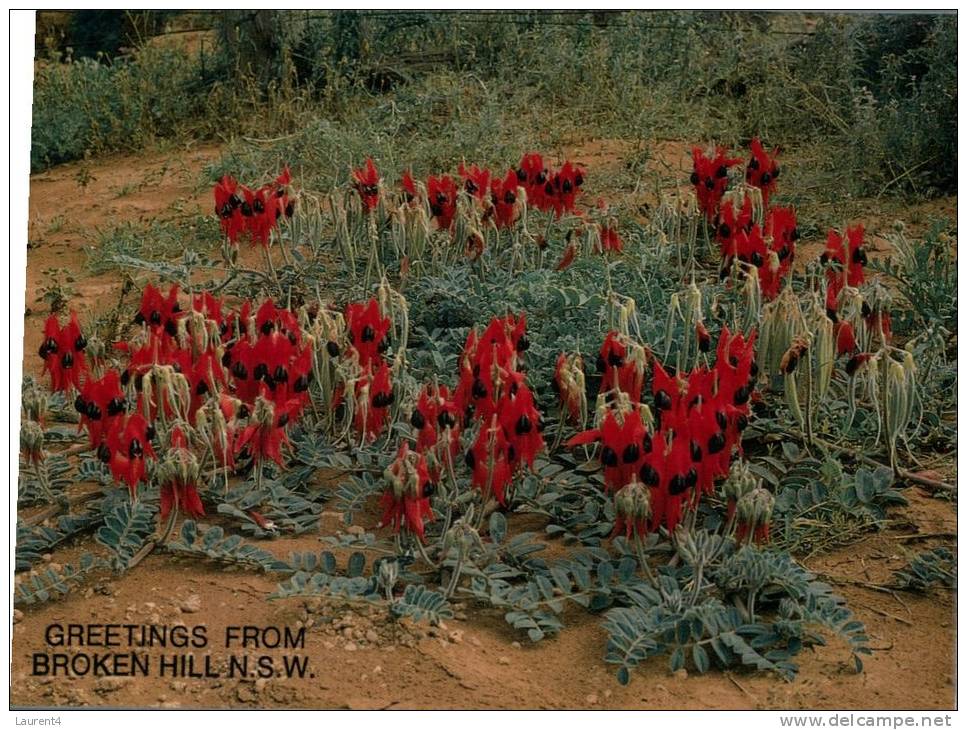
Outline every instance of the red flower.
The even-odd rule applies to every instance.
[[[391,370],[385,361],[380,360],[379,364],[368,367],[360,377],[356,384],[356,396],[355,425],[358,433],[373,441],[384,430],[389,408],[396,398],[392,388]]]
[[[752,228],[752,200],[746,195],[743,199],[741,208],[736,212],[735,201],[731,199],[722,203],[715,217],[715,238],[719,245],[725,264],[726,269],[731,263],[731,258],[736,255],[736,235],[743,230],[747,232]]]
[[[466,462],[472,473],[472,483],[474,487],[481,490],[485,500],[492,496],[502,505],[506,506],[506,488],[512,482],[513,469],[508,451],[509,445],[505,432],[498,421],[497,415],[493,414],[486,426],[481,426],[476,439],[466,456]]]
[[[858,348],[853,327],[850,323],[841,320],[834,323],[834,330],[836,339],[838,355],[852,355]]]
[[[784,279],[791,269],[796,254],[796,242],[799,238],[795,211],[791,208],[776,207],[769,209],[766,215],[765,228],[766,236],[771,239],[770,250],[775,252],[779,262],[779,269],[778,276]]]
[[[214,187],[213,192],[215,200],[215,212],[218,217],[221,228],[232,244],[237,243],[238,236],[246,228],[242,213],[243,196],[239,194],[239,185],[232,176],[224,175]]]
[[[839,296],[845,286],[858,287],[864,282],[864,267],[867,262],[867,257],[863,248],[864,238],[864,229],[861,224],[847,229],[845,238],[841,236],[835,231],[829,230],[825,251],[821,256],[821,262],[826,265],[827,291],[826,308],[835,311],[838,307]]]
[[[693,162],[693,171],[691,175],[691,182],[695,189],[700,208],[705,214],[708,220],[712,221],[718,211],[721,200],[728,185],[728,168],[741,162],[741,158],[727,158],[724,148],[716,146],[714,156],[708,158],[700,147],[694,147],[692,152]]]
[[[396,459],[387,469],[385,474],[388,484],[381,501],[384,512],[378,527],[392,526],[397,533],[402,527],[416,535],[421,542],[425,542],[425,522],[434,518],[429,498],[433,491],[426,460],[423,454],[409,451],[409,444],[404,442],[399,451]]]
[[[438,178],[432,176],[428,177],[427,186],[428,200],[432,216],[436,221],[438,228],[442,230],[447,230],[451,228],[456,211],[457,187],[451,176],[443,175]]]
[[[43,373],[51,373],[51,390],[67,392],[72,389],[78,389],[88,374],[84,352],[87,342],[81,331],[76,312],[71,311],[70,318],[67,324],[61,327],[56,315],[50,315],[45,323],[43,343],[39,349],[39,354],[44,363]]]
[[[566,161],[558,172],[553,175],[545,184],[544,197],[549,204],[548,208],[554,209],[555,217],[559,218],[565,213],[570,213],[574,212],[576,198],[585,178],[583,170],[569,161]]]
[[[464,190],[470,195],[480,201],[484,201],[491,183],[491,172],[487,169],[481,169],[474,163],[468,168],[461,162],[458,168],[458,172],[464,182]]]
[[[377,299],[373,298],[365,303],[359,302],[349,304],[346,309],[345,319],[349,332],[349,340],[353,349],[358,355],[360,366],[365,369],[375,361],[382,359],[382,353],[387,349],[389,344],[387,337],[391,324],[390,319],[381,315]]]
[[[623,249],[623,242],[618,232],[614,228],[607,226],[602,226],[600,230],[600,238],[603,251],[608,251],[620,253]]]
[[[494,218],[498,228],[509,228],[515,223],[520,211],[517,200],[518,184],[516,173],[512,170],[507,173],[504,179],[494,178],[490,183],[491,191],[490,196]]]
[[[546,187],[548,180],[548,171],[539,153],[528,153],[523,156],[516,172],[516,176],[519,184],[525,187],[528,205],[544,212],[549,209]]]
[[[412,203],[418,196],[418,192],[413,178],[410,171],[406,169],[401,178],[400,185],[405,203]]]
[[[179,288],[177,284],[172,284],[166,297],[150,283],[145,286],[143,293],[140,307],[135,317],[135,323],[140,324],[147,324],[154,335],[165,334],[173,338],[177,333],[177,321],[181,310],[178,301]]]
[[[151,442],[154,430],[140,413],[134,413],[124,418],[123,425],[108,431],[107,438],[109,457],[108,464],[113,477],[117,481],[126,483],[133,497],[138,483],[144,479],[146,469],[145,458],[156,458]],[[106,451],[102,456],[108,456]]]
[[[507,377],[505,392],[498,405],[498,418],[508,441],[508,460],[512,465],[523,464],[533,467],[535,456],[546,446],[542,435],[543,425],[543,418],[536,407],[532,393],[525,383],[525,376],[518,372],[510,372]]]
[[[571,266],[575,258],[577,251],[577,245],[573,242],[568,243],[560,260],[555,268],[556,271],[563,271]]]
[[[292,408],[298,404],[288,404],[278,407],[265,397],[261,396],[256,399],[250,423],[242,431],[235,446],[235,456],[249,453],[258,465],[267,458],[273,460],[281,467],[285,467],[281,448],[289,443],[285,428],[289,422]]]
[[[775,159],[779,149],[775,147],[771,157],[766,153],[759,139],[755,137],[751,142],[751,157],[746,168],[746,182],[751,185],[761,190],[764,207],[768,207],[769,196],[775,191],[777,179],[779,175],[780,169]]]
[[[110,370],[99,380],[88,379],[82,386],[74,404],[80,416],[80,425],[87,429],[91,448],[96,448],[104,441],[107,433],[111,432],[124,417],[126,409],[126,401],[121,386],[119,374],[116,370]]]
[[[354,186],[360,196],[365,208],[370,211],[374,210],[378,206],[380,192],[379,187],[379,174],[373,162],[372,158],[367,158],[366,163],[364,168],[353,170]]]
[[[180,428],[176,427],[172,430],[170,450],[166,456],[161,475],[160,500],[160,518],[162,523],[173,510],[183,510],[187,515],[197,518],[203,517],[205,513],[197,488],[201,477],[197,459],[188,446],[188,442]]]
[[[605,393],[612,390],[618,390],[627,394],[636,402],[640,401],[645,375],[645,351],[641,348],[637,348],[633,352],[626,337],[614,331],[610,331],[606,336],[598,356],[596,366],[602,377],[599,393]]]
[[[421,390],[416,406],[411,415],[410,422],[417,433],[416,450],[430,457],[434,479],[439,478],[440,468],[445,458],[454,458],[458,450],[462,419],[459,405],[450,396],[449,389],[445,386],[434,387],[428,384]]]

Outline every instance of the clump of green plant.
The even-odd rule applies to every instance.
[[[97,245],[88,250],[87,268],[93,273],[98,274],[123,266],[126,261],[144,259],[163,261],[180,258],[185,251],[208,251],[212,237],[217,235],[217,223],[207,216],[195,216],[174,221],[127,222],[98,232]]]
[[[935,585],[954,588],[956,584],[956,558],[950,550],[944,547],[940,547],[916,554],[910,558],[906,567],[894,572],[894,581],[899,588],[918,592],[925,592]]]

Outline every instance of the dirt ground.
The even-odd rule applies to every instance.
[[[832,582],[868,628],[874,653],[859,676],[848,669],[848,648],[836,641],[800,656],[801,674],[793,683],[750,673],[670,674],[664,660],[646,662],[623,688],[603,659],[606,637],[599,618],[577,610],[565,615],[566,631],[536,645],[515,634],[498,614],[460,605],[455,619],[438,628],[395,622],[376,609],[369,612],[300,599],[267,601],[277,582],[271,576],[225,570],[156,553],[122,578],[104,572],[64,599],[15,614],[11,704],[17,706],[376,708],[623,708],[650,709],[949,708],[955,704],[955,598],[946,589],[922,596],[879,588],[905,561],[904,550],[956,544],[956,505],[912,486],[903,491],[910,506],[892,512],[888,529],[808,562],[807,567]],[[75,278],[73,304],[81,313],[114,305],[121,287],[117,272],[92,276],[85,270],[96,227],[123,221],[208,213],[211,191],[199,187],[200,169],[219,155],[215,147],[196,148],[134,157],[111,157],[59,167],[31,178],[24,371],[40,375],[38,349],[46,307],[39,294],[49,268],[66,269]],[[32,654],[44,651],[45,628],[58,623],[182,624],[207,626],[210,646],[195,652],[199,667],[206,653],[223,674],[230,654],[220,641],[228,625],[306,627],[304,648],[266,653],[307,655],[313,677],[230,680],[225,678],[48,678],[30,676]],[[582,145],[573,156],[592,171],[620,164],[626,147],[606,141]],[[323,547],[315,535],[259,543],[279,556]],[[660,143],[652,165],[681,166],[688,149],[676,143]],[[82,545],[70,544],[48,556],[52,564],[64,563],[97,546],[88,538]],[[339,513],[323,512],[319,534],[333,535],[341,526]],[[374,510],[362,516],[363,527],[373,530],[379,517]],[[955,198],[929,205],[955,211]],[[533,517],[513,515],[510,528]],[[953,464],[939,470],[944,477],[953,478]],[[165,650],[151,650],[153,662]]]

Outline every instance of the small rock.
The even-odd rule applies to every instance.
[[[521,643],[517,641],[513,641],[511,644],[512,648],[519,649],[521,649]]]
[[[498,660],[498,663],[502,665],[508,665],[511,663],[509,658],[505,656],[501,656]]]
[[[359,525],[350,525],[346,530],[346,534],[357,536],[362,535],[366,532],[363,527]]]
[[[358,645],[354,642],[350,641],[345,644],[343,648],[347,651],[353,652],[358,650]]]
[[[677,679],[682,680],[687,679],[688,675],[687,669],[682,668],[675,671],[672,675]]]
[[[171,682],[170,687],[173,691],[178,692],[184,692],[187,688],[187,683],[183,681],[178,681],[176,680]]]
[[[586,696],[585,702],[588,706],[592,706],[597,704],[599,700],[598,695],[593,693]]]
[[[191,594],[180,603],[179,608],[183,613],[198,613],[201,609],[201,597],[197,594]]]
[[[24,616],[23,612],[19,609],[14,609],[13,614],[13,623],[18,623],[23,620]]]
[[[381,666],[380,665],[376,665],[372,670],[373,674],[379,674],[383,671]]]
[[[346,639],[352,639],[354,636],[354,631],[352,627],[347,627],[343,629],[342,634]]]
[[[52,558],[52,554],[50,553],[46,553],[42,554],[42,559],[46,562],[51,562]]]
[[[473,646],[478,647],[482,646],[482,644],[480,640],[476,637],[471,637],[470,641]]]
[[[254,685],[254,689],[256,693],[262,693],[268,685],[268,680],[264,678],[260,678],[255,681]]]
[[[373,629],[369,629],[365,635],[365,639],[371,643],[375,643],[379,641],[379,636],[377,632]]]
[[[455,644],[459,644],[463,642],[463,632],[460,630],[453,630],[448,634],[448,638],[450,642]]]
[[[608,689],[606,689],[603,694],[606,699],[610,698],[613,695],[612,690]]]
[[[253,687],[247,684],[242,684],[237,688],[236,695],[237,699],[242,702],[256,703],[258,699]]]

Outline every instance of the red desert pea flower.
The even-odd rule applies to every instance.
[[[88,342],[82,333],[76,312],[71,311],[68,323],[62,327],[56,315],[50,315],[44,325],[44,338],[38,353],[44,363],[43,372],[51,374],[51,390],[65,392],[79,388],[88,375],[84,351]]]
[[[289,422],[291,409],[297,404],[284,404],[278,407],[269,399],[261,395],[256,398],[249,424],[243,429],[235,445],[235,456],[249,453],[257,465],[268,459],[275,461],[280,467],[284,467],[282,447],[289,443],[285,428]]]
[[[179,287],[176,283],[171,286],[167,295],[162,295],[158,289],[149,283],[144,288],[140,307],[134,318],[135,324],[147,324],[152,333],[156,335],[165,334],[173,338],[177,333],[177,320],[181,310],[178,301]]]
[[[764,149],[758,137],[752,139],[750,146],[751,156],[746,169],[746,182],[751,185],[760,189],[762,194],[763,206],[767,208],[770,195],[774,193],[780,170],[775,158],[780,150],[776,147],[770,156]]]
[[[504,394],[498,405],[498,419],[506,435],[509,445],[508,459],[512,465],[525,464],[532,468],[537,454],[544,448],[545,444],[542,434],[544,423],[544,419],[536,407],[532,393],[525,383],[525,376],[518,372],[509,372]]]
[[[600,237],[602,250],[605,251],[620,253],[623,249],[623,242],[619,234],[615,228],[608,226],[600,226]]]
[[[508,452],[511,447],[508,441],[503,427],[499,424],[497,415],[493,414],[487,422],[482,423],[473,445],[466,455],[465,461],[472,474],[472,485],[481,491],[485,501],[492,496],[502,505],[506,506],[506,490],[513,477],[512,460]]]
[[[405,170],[401,177],[400,186],[405,203],[411,203],[418,198],[418,191],[410,170]]]
[[[458,172],[463,181],[464,190],[471,196],[480,201],[485,200],[491,184],[491,172],[487,169],[480,169],[476,164],[472,164],[468,169],[462,161],[458,168]]]
[[[457,189],[454,181],[449,175],[443,175],[438,178],[433,176],[428,176],[427,187],[428,201],[431,213],[436,222],[439,229],[448,231],[452,225],[456,211]]]
[[[516,172],[518,184],[523,186],[526,192],[528,205],[537,209],[544,211],[548,210],[548,205],[546,187],[548,180],[548,171],[540,154],[536,153],[528,153],[523,156]]]
[[[187,439],[179,427],[175,427],[171,434],[170,447],[159,470],[160,492],[160,518],[163,522],[173,511],[176,515],[179,510],[192,517],[203,517],[205,513],[198,491],[198,486],[201,482],[201,474],[197,457],[189,447]]]
[[[215,212],[218,217],[223,232],[232,244],[236,244],[239,236],[246,226],[241,210],[244,200],[236,180],[228,175],[224,175],[215,185],[213,191],[215,202]]]
[[[695,189],[700,208],[705,214],[709,222],[713,220],[728,184],[728,168],[742,162],[741,158],[728,158],[723,147],[716,147],[713,154],[709,156],[699,147],[695,146],[692,151],[693,163],[693,170],[690,180]]]
[[[495,177],[490,184],[490,197],[492,214],[498,228],[508,228],[513,226],[519,216],[520,210],[518,203],[518,183],[516,173],[511,169],[503,179]]]
[[[731,263],[731,258],[736,255],[736,236],[741,231],[750,231],[752,224],[752,201],[746,194],[743,198],[741,207],[737,209],[734,198],[722,202],[715,217],[715,237],[725,262],[725,270]]]
[[[104,441],[107,433],[116,428],[125,415],[126,403],[118,371],[111,369],[99,380],[87,379],[74,402],[74,406],[80,416],[80,426],[87,429],[91,448],[96,448]]]
[[[845,286],[858,287],[865,281],[864,268],[867,262],[867,256],[863,247],[864,241],[864,228],[861,224],[848,228],[844,237],[832,229],[828,233],[826,246],[820,260],[826,266],[827,290],[827,309],[835,311],[838,306],[839,296]]]
[[[133,498],[138,483],[144,479],[146,471],[146,458],[156,458],[151,442],[154,435],[154,429],[140,413],[135,413],[126,417],[122,423],[107,433],[107,448],[99,452],[102,458],[107,457],[109,467],[115,481],[126,483]]]
[[[381,499],[383,514],[378,527],[392,526],[397,533],[403,528],[415,535],[421,542],[425,542],[425,521],[432,521],[434,517],[430,503],[430,497],[434,490],[425,456],[421,453],[410,451],[408,443],[404,443],[400,448],[396,458],[383,474],[388,486]]]
[[[576,198],[585,180],[584,170],[569,161],[565,161],[561,168],[545,183],[544,192],[545,207],[553,210],[558,219],[565,213],[574,213]]]
[[[358,355],[360,366],[365,369],[375,361],[382,359],[382,353],[388,349],[389,343],[387,337],[391,324],[390,319],[381,314],[377,300],[373,298],[366,302],[351,303],[346,307],[345,318],[348,330],[348,337],[352,347]]]
[[[364,206],[366,210],[372,211],[378,206],[380,192],[379,185],[380,181],[379,174],[373,162],[372,158],[367,158],[364,168],[352,170],[352,174],[354,181],[353,185],[359,194]]]
[[[358,433],[372,442],[385,429],[389,408],[396,398],[393,390],[391,369],[385,361],[380,360],[378,365],[374,364],[367,368],[356,382],[355,426]]]

